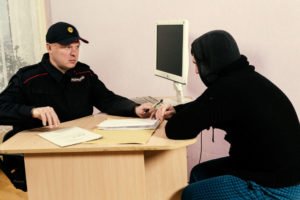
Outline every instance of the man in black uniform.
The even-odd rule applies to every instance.
[[[101,111],[112,115],[133,116],[145,118],[150,116],[151,112],[151,104],[145,104],[139,105],[132,101],[124,97],[115,94],[111,91],[100,81],[95,73],[91,70],[89,66],[78,61],[80,41],[88,43],[86,39],[81,38],[77,30],[73,25],[63,22],[59,22],[54,24],[49,28],[46,36],[47,48],[48,53],[45,53],[40,63],[22,68],[12,77],[6,89],[0,95],[0,125],[13,125],[13,130],[5,135],[4,140],[23,130],[47,125],[50,129],[59,126],[60,122],[71,120],[90,115],[93,113],[93,106]],[[2,166],[4,171],[16,187],[21,189],[26,190],[26,186],[23,156],[4,156]]]

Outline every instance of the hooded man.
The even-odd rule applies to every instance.
[[[204,34],[193,42],[191,51],[196,71],[207,88],[195,101],[174,107],[167,105],[161,106],[156,113],[156,118],[168,120],[165,130],[168,137],[172,139],[185,139],[194,138],[205,129],[220,129],[226,132],[225,138],[230,144],[229,156],[201,163],[193,168],[190,177],[190,185],[183,191],[182,200],[219,199],[300,199],[300,131],[299,120],[292,104],[284,93],[268,79],[255,71],[254,67],[250,65],[246,57],[240,54],[237,44],[234,39],[228,32],[221,30],[215,30]]]

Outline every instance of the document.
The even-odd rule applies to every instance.
[[[103,121],[96,126],[100,129],[107,130],[139,130],[156,129],[161,121],[154,119],[148,119],[132,118],[130,119],[108,119]]]
[[[106,145],[121,144],[146,144],[149,140],[153,134],[153,130],[101,130],[97,128],[97,129],[92,130],[96,133],[98,133],[103,136],[101,140],[95,140],[87,142],[87,143],[98,144]]]
[[[40,136],[49,141],[59,146],[63,147],[71,145],[89,141],[101,138],[102,136],[99,134],[77,127],[71,127],[69,128],[64,128],[53,131],[38,134],[40,135]]]

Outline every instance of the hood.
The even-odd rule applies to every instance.
[[[206,33],[195,40],[192,44],[191,52],[195,59],[201,79],[206,86],[213,84],[218,78],[223,70],[232,63],[240,58],[240,53],[236,42],[232,36],[228,32],[221,30],[215,30]]]

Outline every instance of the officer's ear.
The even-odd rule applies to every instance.
[[[51,44],[47,43],[46,44],[46,48],[48,52],[50,52],[52,47]]]

